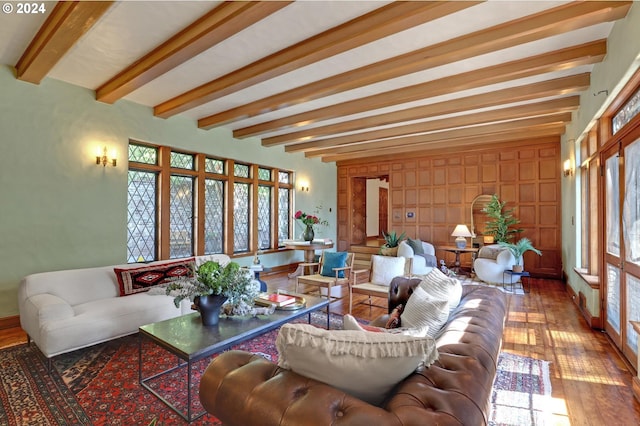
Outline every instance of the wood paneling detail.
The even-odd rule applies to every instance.
[[[560,147],[558,141],[546,139],[508,148],[488,145],[486,148],[455,152],[449,151],[437,154],[427,153],[412,158],[376,159],[371,162],[359,164],[356,160],[345,164],[338,163],[338,188],[339,216],[338,241],[345,241],[348,248],[352,243],[348,235],[341,232],[352,228],[348,224],[349,218],[341,217],[353,210],[353,196],[347,183],[355,177],[384,173],[389,173],[389,230],[431,242],[438,246],[455,244],[450,234],[457,223],[470,224],[470,203],[478,195],[496,193],[502,200],[507,201],[507,208],[515,208],[515,215],[521,220],[520,227],[524,230],[520,237],[528,237],[543,253],[542,258],[530,252],[525,255],[526,269],[536,276],[562,278],[561,251]],[[441,251],[437,252],[439,258],[446,255]],[[448,254],[445,258],[452,261]]]

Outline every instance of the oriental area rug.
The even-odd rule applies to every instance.
[[[183,419],[138,383],[138,337],[133,335],[62,355],[54,358],[52,371],[48,371],[47,362],[34,345],[20,345],[0,351],[0,425],[147,425],[155,420],[158,425],[187,425]],[[548,362],[502,353],[492,398],[491,425],[544,425],[544,400],[551,394]],[[273,361],[277,361],[275,339],[279,331],[275,330],[237,345],[233,348],[259,354]],[[177,405],[185,405],[186,395],[182,369],[177,370],[178,377],[166,376],[154,386],[166,393],[165,397]],[[144,350],[145,356],[151,358],[150,368],[164,369],[176,365],[176,357],[150,343]],[[194,365],[194,382],[199,384],[199,377],[211,360],[206,359]],[[218,420],[209,414],[191,423],[195,425],[219,425]],[[312,323],[322,326],[327,320],[323,313],[314,313]],[[342,317],[332,314],[331,329],[342,328]],[[193,408],[197,413],[202,409],[196,396]]]

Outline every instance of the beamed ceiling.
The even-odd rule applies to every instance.
[[[560,137],[579,105],[579,93],[590,89],[590,71],[607,54],[607,38],[615,21],[624,18],[633,2],[462,1],[410,2],[361,1],[229,2],[148,1],[90,2],[44,2],[46,12],[23,15],[3,13],[0,17],[0,61],[15,67],[17,78],[37,85],[47,77],[94,90],[96,102],[117,103],[123,99],[151,107],[156,116],[167,119],[178,114],[189,117],[203,130],[222,126],[231,129],[240,146],[245,138],[258,137],[263,145],[329,162],[460,147],[470,149],[491,143]]]

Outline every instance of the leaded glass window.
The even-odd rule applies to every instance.
[[[194,170],[194,156],[190,154],[185,154],[177,152],[171,152],[171,157],[170,164],[172,168],[177,168],[189,170]]]
[[[128,159],[130,162],[134,162],[153,165],[157,164],[157,151],[158,151],[156,147],[152,147],[130,143],[128,153]]]
[[[172,175],[170,181],[170,254],[170,258],[178,258],[191,256],[193,253],[193,235],[194,197],[193,192],[195,179],[190,176],[186,176]]]
[[[283,241],[291,238],[290,231],[290,220],[292,213],[290,210],[289,199],[290,201],[290,190],[287,188],[280,188],[278,193],[279,197],[278,212],[278,244],[282,245]]]
[[[249,225],[249,201],[250,203],[249,193],[250,185],[245,183],[234,183],[234,190],[233,226],[234,232],[234,253],[249,251],[249,238],[250,234]]]
[[[205,241],[205,254],[212,254],[223,253],[224,229],[224,182],[219,180],[209,179],[205,179],[205,233],[204,237]]]
[[[157,173],[131,170],[128,173],[128,196],[127,219],[127,262],[131,263],[138,262],[145,262],[156,260],[156,234],[157,224],[156,207]]]
[[[282,240],[290,238],[292,184],[293,172],[246,163],[237,163],[233,160],[211,158],[203,154],[178,152],[167,146],[156,146],[129,141],[127,257],[129,262],[145,261],[220,253],[243,253],[276,248]],[[233,200],[233,205],[227,205],[228,200]],[[168,197],[160,197],[167,191]],[[197,220],[198,213],[204,216]]]
[[[224,174],[224,166],[225,162],[222,160],[209,158],[205,158],[205,171],[208,173]]]
[[[258,171],[258,179],[262,181],[271,181],[271,170],[262,168],[259,168]]]
[[[272,187],[263,185],[259,185],[258,188],[258,249],[268,249],[271,245],[271,221],[272,215],[271,211],[272,200],[271,202]]]
[[[250,177],[250,169],[248,165],[235,163],[237,164],[234,164],[234,175],[235,177],[248,178]]]
[[[640,114],[640,88],[612,119],[612,128],[613,134],[617,133],[618,131],[633,119],[636,115]]]

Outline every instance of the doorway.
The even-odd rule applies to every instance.
[[[351,244],[356,245],[366,245],[368,240],[377,243],[382,236],[382,232],[387,232],[388,228],[389,207],[388,196],[389,180],[388,175],[371,177],[354,177],[351,181]]]

